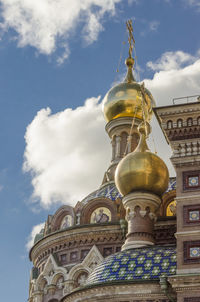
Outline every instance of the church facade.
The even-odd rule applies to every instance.
[[[171,301],[186,302],[200,302],[200,105],[199,98],[195,97],[193,102],[187,102],[186,98],[179,104],[163,107],[157,107],[151,94],[143,85],[136,82],[132,72],[134,61],[132,55],[134,40],[131,34],[131,23],[126,23],[129,30],[129,56],[126,61],[127,73],[125,80],[111,89],[104,98],[103,109],[106,122],[106,131],[110,137],[112,149],[112,157],[110,165],[105,173],[101,186],[73,207],[64,205],[47,218],[44,229],[36,235],[34,244],[29,255],[33,265],[31,273],[29,291],[29,302],[77,302],[81,301],[156,302],[167,302]],[[176,177],[169,177],[168,170],[162,159],[148,149],[146,139],[151,133],[150,121],[154,112],[166,139],[172,149],[172,155],[171,160],[176,172]]]

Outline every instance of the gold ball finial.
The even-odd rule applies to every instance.
[[[128,67],[133,68],[135,61],[132,57],[128,57],[125,61],[125,63],[127,66]]]

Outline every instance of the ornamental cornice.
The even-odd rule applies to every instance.
[[[134,298],[139,298],[150,299],[148,298],[157,299],[162,299],[167,298],[161,291],[159,284],[151,283],[153,282],[148,282],[148,288],[143,283],[137,284],[132,283],[124,285],[115,284],[111,285],[103,286],[96,286],[92,288],[87,288],[72,292],[63,298],[61,302],[89,301],[93,301],[94,297],[96,297],[96,301],[104,301],[116,299],[114,300],[119,302],[121,298],[127,298],[134,295]]]
[[[177,291],[175,292],[185,291],[200,290],[200,274],[186,274],[184,275],[177,275],[168,277],[168,280],[172,287],[173,288]]]
[[[73,245],[73,242],[76,242],[76,245],[83,243],[87,240],[88,243],[93,242],[101,241],[102,242],[106,239],[111,238],[111,237],[116,240],[121,234],[121,229],[119,224],[114,224],[116,225],[109,224],[109,225],[94,226],[86,226],[84,229],[83,227],[54,233],[42,239],[34,245],[30,252],[30,260],[34,260],[34,258],[38,257],[39,254],[43,252],[49,248],[51,249],[57,245],[65,244],[66,246],[70,241]]]
[[[167,106],[162,108],[162,107],[155,108],[155,111],[157,108],[160,112],[160,114],[159,115],[163,117],[164,116],[169,116],[180,114],[185,114],[189,113],[189,114],[193,113],[200,112],[200,104],[198,103],[195,103],[191,104],[186,104],[178,105],[182,108],[175,110],[175,106]],[[187,108],[183,109],[185,107],[186,107],[186,106],[190,107],[186,109]]]

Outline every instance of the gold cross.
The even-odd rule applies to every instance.
[[[132,20],[128,20],[126,23],[126,26],[129,34],[128,38],[129,48],[129,57],[131,58],[132,56],[133,48],[135,44],[135,40],[133,34]]]

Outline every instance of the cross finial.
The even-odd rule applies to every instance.
[[[129,48],[129,58],[133,58],[132,57],[133,48],[135,44],[135,40],[133,34],[132,20],[129,20],[126,22],[126,26],[129,34],[128,38]]]

